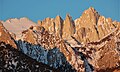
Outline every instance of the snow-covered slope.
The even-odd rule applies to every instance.
[[[21,51],[28,56],[32,58],[37,60],[38,61],[48,65],[55,68],[60,69],[61,72],[74,72],[75,71],[73,67],[72,69],[72,67],[69,63],[69,61],[68,63],[63,53],[61,52],[60,52],[59,48],[55,48],[48,50],[39,45],[33,45],[29,43],[24,41],[24,42],[20,40],[18,41],[17,42],[18,45],[17,45],[20,51]]]

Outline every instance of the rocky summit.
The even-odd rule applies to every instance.
[[[90,8],[84,11],[80,17],[74,20],[71,18],[73,17],[68,14],[67,14],[65,19],[62,19],[59,15],[54,18],[45,18],[44,20],[40,20],[36,23],[33,22],[27,18],[23,18],[17,19],[18,18],[13,19],[9,19],[5,21],[1,21],[0,24],[0,70],[7,71],[31,71],[35,72],[39,71],[62,72],[120,72],[120,22],[114,21],[110,18],[106,18],[98,13],[93,7],[90,7]],[[29,63],[32,62],[32,64]]]

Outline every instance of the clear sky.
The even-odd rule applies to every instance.
[[[0,20],[5,20],[10,18],[14,18],[27,17],[35,22],[37,22],[37,20],[42,20],[47,17],[51,17],[54,18],[58,15],[59,15],[64,19],[66,15],[66,13],[69,13],[73,18],[74,19],[75,19],[81,16],[82,12],[87,9],[91,6],[95,8],[99,13],[100,14],[105,16],[106,17],[110,17],[114,20],[120,21],[120,0],[0,0]]]

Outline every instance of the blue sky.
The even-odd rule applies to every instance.
[[[35,22],[37,22],[37,20],[42,20],[47,17],[51,17],[54,18],[58,15],[59,15],[64,19],[67,13],[69,13],[73,18],[74,19],[78,18],[79,17],[80,17],[84,10],[88,9],[91,6],[95,8],[99,13],[100,14],[105,16],[106,17],[110,17],[114,20],[120,21],[120,1],[118,0],[0,0],[0,20],[5,20],[10,18],[14,18],[27,17]]]

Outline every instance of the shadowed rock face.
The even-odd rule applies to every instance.
[[[72,71],[73,70],[78,72],[82,72],[90,70],[93,70],[89,68],[92,67],[93,67],[94,71],[101,72],[108,72],[106,71],[113,72],[119,72],[120,64],[120,22],[114,21],[113,22],[111,18],[104,18],[106,17],[100,15],[94,8],[90,7],[90,8],[84,11],[80,18],[73,20],[72,21],[72,17],[68,14],[67,13],[66,17],[64,21],[60,16],[58,16],[55,18],[46,18],[42,21],[38,21],[38,25],[36,26],[31,26],[30,24],[30,28],[22,31],[20,29],[21,33],[21,37],[19,39],[21,40],[16,40],[15,35],[16,37],[16,32],[10,33],[10,37],[14,38],[16,41],[17,47],[25,54],[35,59],[40,62],[42,62],[51,66],[55,68],[59,68],[63,70],[64,71]],[[77,49],[78,53],[82,53],[84,55],[84,59],[79,55],[77,55],[73,48]],[[23,23],[29,24],[29,22],[27,23],[23,21]],[[68,69],[65,70],[65,68],[68,67],[71,69],[66,68]],[[3,22],[3,26],[4,24],[6,22]],[[13,23],[15,22],[11,22],[9,23]],[[39,53],[38,51],[40,51],[40,55]],[[12,43],[11,41],[9,44]],[[10,31],[9,28],[8,31]],[[6,37],[8,36],[9,38],[8,34]],[[22,40],[21,41],[21,42],[18,41]],[[61,62],[62,60],[62,64]]]
[[[22,72],[58,72],[60,71],[55,69],[51,67],[50,67],[47,65],[40,62],[38,62],[35,60],[31,58],[19,51],[15,49],[10,45],[8,44],[7,46],[5,43],[1,42],[0,45],[0,70],[2,70],[4,72],[17,72],[15,71]]]
[[[61,52],[60,52],[59,48],[55,48],[51,49],[48,50],[39,45],[33,45],[29,43],[24,41],[25,42],[23,42],[19,40],[17,43],[17,47],[18,46],[20,51],[21,51],[28,56],[38,61],[39,62],[41,62],[50,66],[51,67],[53,67],[60,70],[62,72],[73,72],[77,71],[73,68],[72,67],[69,63],[69,61],[68,63],[63,53]]]

